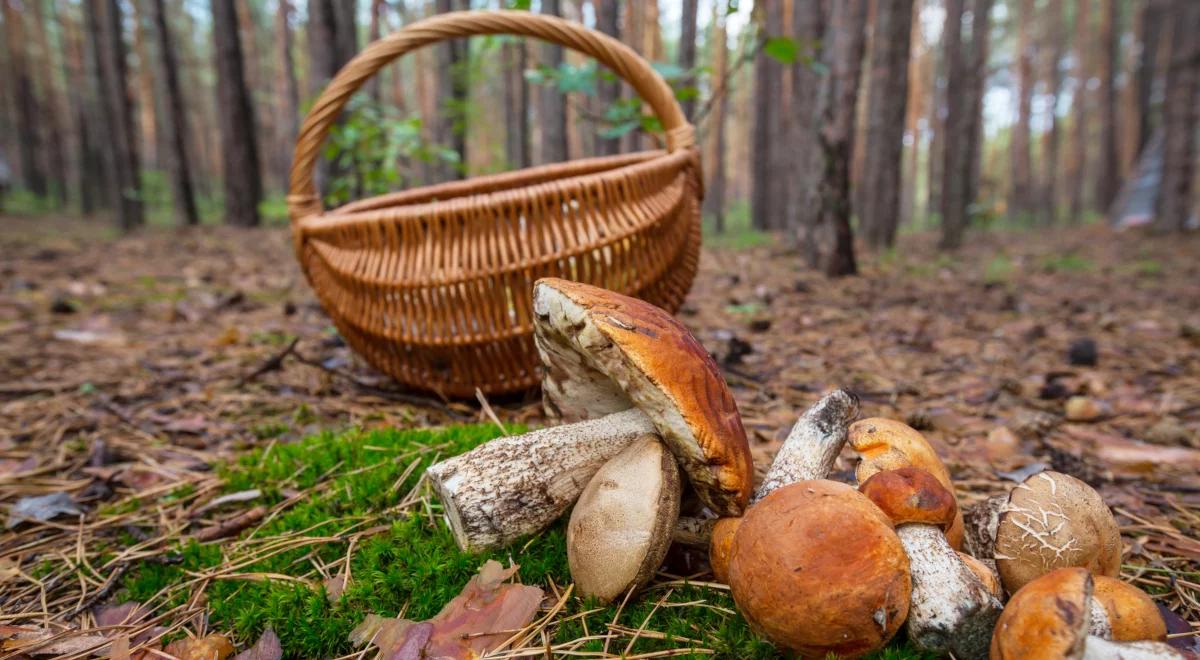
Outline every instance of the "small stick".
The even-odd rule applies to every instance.
[[[257,506],[251,509],[230,518],[216,525],[204,528],[195,533],[193,537],[197,542],[206,542],[218,539],[238,533],[262,519],[268,513],[265,506]]]
[[[281,351],[273,355],[253,371],[240,378],[235,386],[236,389],[239,389],[263,374],[280,369],[284,360],[295,351],[300,338],[296,337]]]

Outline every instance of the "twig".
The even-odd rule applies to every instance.
[[[300,339],[296,337],[282,350],[273,355],[253,371],[240,378],[235,386],[236,389],[240,389],[263,374],[280,369],[284,360],[295,351]]]
[[[243,530],[263,518],[267,512],[266,506],[257,506],[224,521],[216,525],[204,528],[195,533],[192,537],[198,542],[207,542],[235,534]]]

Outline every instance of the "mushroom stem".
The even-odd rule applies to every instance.
[[[596,471],[640,436],[658,433],[652,421],[639,409],[630,409],[586,421],[538,430],[518,436],[497,439],[479,446],[471,451],[432,465],[426,471],[426,476],[443,504],[446,517],[459,547],[471,552],[505,545],[524,535],[541,531],[564,513],[578,497]]]
[[[707,549],[711,540],[714,528],[719,518],[706,518],[685,516],[678,519],[673,534],[673,542],[689,547]]]
[[[825,479],[846,442],[848,427],[859,414],[859,400],[855,394],[839,389],[828,394],[806,411],[796,423],[778,452],[766,476],[753,497],[753,501],[760,500],[779,487],[800,481]]]
[[[1167,643],[1155,641],[1113,642],[1095,636],[1088,636],[1082,660],[1183,660],[1190,657]]]
[[[1097,637],[1107,640],[1113,640],[1113,627],[1108,613],[1101,602],[1094,597],[1089,602],[1089,620],[1088,633],[1090,636]]]
[[[929,651],[943,653],[949,651],[957,658],[986,658],[994,626],[1002,610],[1002,605],[989,591],[970,568],[962,561],[946,539],[942,530],[936,525],[912,523],[899,525],[896,531],[909,558],[912,578],[912,600],[907,622],[909,637],[917,647]]]

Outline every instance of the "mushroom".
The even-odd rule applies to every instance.
[[[801,415],[778,451],[764,479],[755,492],[753,501],[758,501],[779,487],[800,481],[824,479],[831,471],[846,441],[849,426],[859,413],[859,399],[852,393],[840,388],[825,395]],[[727,582],[727,567],[733,536],[740,522],[738,518],[705,519],[682,518],[674,539],[684,545],[709,548],[710,562],[714,575],[718,581]]]
[[[877,472],[860,486],[860,490],[896,524],[896,532],[909,559],[912,579],[912,599],[906,624],[909,639],[920,649],[940,653],[950,652],[960,658],[986,658],[994,624],[1004,607],[968,564],[962,561],[943,535],[955,518],[957,507],[953,496],[930,472],[912,467]]]
[[[569,423],[519,436],[496,440],[428,468],[426,474],[442,502],[459,547],[474,551],[505,545],[524,535],[542,530],[565,512],[600,467],[646,433],[656,433],[674,456],[700,499],[719,516],[739,516],[748,502],[752,481],[752,461],[736,406],[715,363],[692,335],[666,312],[643,301],[587,285],[547,277],[535,285],[533,299],[535,342],[547,371],[543,389],[547,409]]]
[[[959,558],[976,576],[987,590],[998,600],[1002,602],[1004,597],[1003,588],[998,575],[993,567],[986,562],[975,557],[960,551],[955,551]]]
[[[1115,578],[1101,575],[1094,575],[1093,602],[1099,603],[1106,614],[1111,630],[1112,640],[1119,641],[1165,640],[1167,633],[1166,624],[1157,606],[1144,591],[1132,585]]]
[[[806,657],[830,654],[861,656],[883,647],[897,631],[907,615],[911,593],[909,561],[888,517],[852,486],[826,480],[806,480],[777,488],[748,509],[734,536],[728,569],[731,592],[739,609],[752,628],[778,646]]]
[[[991,660],[1005,660],[1022,658],[1064,658],[1068,660],[1154,660],[1181,659],[1187,656],[1169,645],[1158,641],[1118,642],[1087,634],[1094,589],[1093,577],[1085,568],[1069,567],[1051,571],[1028,582],[1014,594],[998,620],[991,644],[990,655]]]
[[[1030,581],[1055,569],[1065,567],[1082,567],[1104,576],[1117,576],[1119,569],[1122,549],[1118,527],[1109,509],[1095,490],[1076,478],[1058,472],[1046,471],[1029,477],[1012,489],[1007,497],[992,498],[970,512],[971,530],[967,535],[976,557],[994,557],[1004,588],[1012,594]]]
[[[668,550],[679,510],[682,486],[675,460],[655,435],[644,435],[600,468],[584,489],[571,514],[567,530],[567,549],[570,571],[580,594],[607,603],[629,590],[636,591],[653,577]]]
[[[947,469],[923,435],[903,422],[879,417],[860,420],[849,428],[849,442],[852,448],[860,454],[862,459],[856,469],[856,479],[861,484],[878,472],[912,466],[925,470],[931,474],[953,495],[954,487]],[[963,547],[963,515],[959,510],[945,535],[951,546],[957,550]]]

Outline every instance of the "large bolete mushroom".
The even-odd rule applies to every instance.
[[[1062,658],[1068,660],[1181,660],[1187,656],[1169,645],[1158,641],[1121,642],[1108,640],[1089,634],[1090,613],[1094,590],[1093,576],[1084,568],[1072,567],[1053,570],[1028,582],[1013,595],[997,623],[990,649],[990,660],[1012,660],[1032,658]]]
[[[878,507],[851,486],[826,480],[800,481],[774,490],[748,510],[736,532],[728,569],[730,589],[739,609],[754,630],[778,646],[806,657],[830,654],[861,656],[883,647],[897,631],[908,613],[911,591],[909,561],[889,519]]]
[[[1113,577],[1119,573],[1122,550],[1118,527],[1109,509],[1095,490],[1076,478],[1058,472],[1046,471],[1029,477],[1012,489],[1007,497],[994,498],[983,503],[970,516],[972,524],[968,536],[977,556],[994,558],[1005,589],[1012,594],[1032,580],[1057,568],[1082,566],[1098,575]]]
[[[880,471],[911,467],[923,469],[933,475],[950,493],[954,494],[954,487],[948,470],[932,447],[921,433],[900,421],[879,417],[860,420],[849,427],[848,441],[851,446],[862,458],[856,469],[856,478],[860,484]],[[962,550],[963,538],[963,515],[959,510],[945,535],[953,548]]]
[[[535,341],[547,371],[543,389],[547,409],[569,423],[514,437],[499,439],[430,467],[426,474],[440,498],[459,547],[471,550],[497,547],[547,527],[571,505],[597,470],[641,435],[656,433],[675,457],[697,495],[718,516],[739,516],[747,504],[752,483],[752,461],[736,406],[715,363],[686,328],[664,311],[643,301],[587,285],[549,278],[537,282],[533,295]]]
[[[860,490],[896,524],[896,532],[909,559],[912,579],[912,599],[906,623],[909,638],[918,648],[937,653],[951,652],[957,658],[986,658],[993,628],[1003,606],[968,564],[964,563],[943,535],[955,519],[957,506],[953,495],[930,473],[913,467],[877,472],[860,486]]]
[[[1094,587],[1093,599],[1102,606],[1110,626],[1112,639],[1116,641],[1137,641],[1152,640],[1165,641],[1167,633],[1166,623],[1154,601],[1142,590],[1117,578],[1100,575],[1093,575]]]
[[[567,548],[570,571],[580,595],[608,602],[631,590],[637,590],[653,577],[667,552],[678,516],[682,486],[675,460],[655,435],[645,435],[601,467],[583,491],[571,514],[567,530]]]

